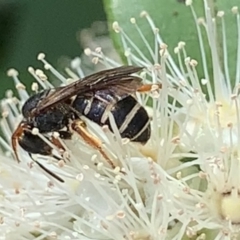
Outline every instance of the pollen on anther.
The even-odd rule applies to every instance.
[[[137,210],[140,210],[144,208],[144,207],[143,203],[139,202],[140,203],[137,203],[134,205]]]
[[[188,6],[192,5],[192,0],[186,0],[185,3],[186,6]]]
[[[161,65],[157,63],[155,64],[154,65],[154,70],[161,70]]]
[[[97,47],[95,50],[96,53],[101,53],[102,52],[102,48],[101,47]]]
[[[165,56],[166,58],[168,55],[167,50],[165,49],[161,49],[159,52],[160,56],[163,57]]]
[[[84,165],[83,168],[83,169],[88,170],[89,170],[89,166],[88,165]]]
[[[120,32],[120,27],[117,21],[115,21],[114,23],[113,21],[112,27],[115,32],[118,33]]]
[[[163,195],[162,194],[158,194],[160,195],[157,195],[157,200],[162,200],[163,199]]]
[[[238,8],[239,7],[235,6],[234,7],[233,6],[231,10],[233,14],[238,14]]]
[[[64,151],[62,155],[63,159],[67,159],[71,156],[70,155],[68,151],[65,151],[65,153]]]
[[[26,89],[25,85],[21,83],[17,83],[16,85],[16,89],[21,89],[25,90]]]
[[[179,47],[175,47],[174,49],[174,53],[177,54],[179,53]]]
[[[206,85],[208,82],[208,80],[206,79],[201,79],[201,83],[202,85]]]
[[[9,113],[8,111],[3,111],[1,115],[2,115],[3,119],[4,118],[8,117]]]
[[[94,174],[95,178],[100,178],[102,176],[98,173],[96,173]]]
[[[54,238],[58,237],[58,234],[55,232],[51,232],[49,235],[50,238]]]
[[[125,145],[129,143],[131,141],[127,138],[123,138],[122,140],[122,144]]]
[[[129,57],[131,53],[131,51],[132,50],[129,49],[125,50],[124,55],[127,57]]]
[[[54,138],[59,138],[60,134],[58,132],[54,132],[53,135]]]
[[[191,59],[189,64],[191,65],[189,66],[196,67],[198,63],[196,60],[192,59]]]
[[[197,207],[195,208],[202,209],[206,206],[205,205],[204,203],[197,203],[195,206]]]
[[[125,212],[123,211],[118,211],[116,214],[117,218],[122,219],[126,216]]]
[[[159,32],[159,28],[155,28],[154,30],[154,34],[157,35]]]
[[[92,154],[91,161],[94,162],[95,162],[97,158],[97,155],[95,153],[93,156]]]
[[[223,12],[225,11],[218,11],[217,16],[221,18],[222,17],[223,17],[225,13]]]
[[[7,75],[10,77],[14,77],[18,76],[18,71],[17,70],[12,68],[13,69],[10,69],[7,71]]]
[[[118,166],[116,167],[115,168],[113,171],[116,175],[117,174],[120,172],[120,167]]]
[[[133,24],[136,24],[136,19],[134,18],[130,18],[130,22]]]
[[[108,229],[108,225],[102,221],[100,222],[102,227],[107,230]],[[107,219],[107,218],[106,217],[106,219]]]
[[[33,82],[31,86],[32,91],[37,92],[39,88],[38,84],[35,82]]]
[[[31,132],[32,132],[33,135],[35,135],[39,134],[39,129],[37,128],[33,128]]]
[[[81,64],[81,59],[78,57],[74,58],[71,62],[71,67],[74,69],[80,68],[79,67]],[[86,52],[85,54],[87,55]]]
[[[184,192],[188,194],[190,194],[190,188],[188,187],[184,187],[183,189],[183,193]]]
[[[182,177],[182,172],[177,172],[176,177],[177,179],[181,179]]]
[[[198,17],[197,22],[199,25],[203,25],[205,22],[204,18],[199,18]]]
[[[186,235],[190,238],[194,238],[192,237],[196,236],[197,233],[195,233],[197,232],[192,229],[194,228],[188,227],[186,231]]]
[[[179,49],[181,49],[185,47],[186,43],[184,41],[180,41],[179,43],[178,41],[178,45]]]
[[[59,160],[58,162],[58,166],[61,168],[65,166],[65,162],[63,160]]]
[[[29,66],[28,68],[28,72],[32,74],[36,73],[35,72],[33,67]]]
[[[147,11],[143,11],[140,13],[140,17],[144,17],[148,16],[148,12]]]
[[[99,170],[101,170],[103,166],[103,163],[101,162],[97,164],[98,171]]]
[[[205,233],[201,233],[198,237],[197,240],[206,240],[206,234]]]
[[[109,129],[108,125],[104,125],[103,124],[102,129],[104,132],[108,132],[109,130]]]
[[[160,49],[164,49],[164,50],[168,48],[168,45],[164,43],[161,43],[160,45]]]
[[[41,80],[46,81],[47,79],[47,77],[44,72],[40,69],[36,69],[35,74],[36,72],[36,74]]]
[[[81,173],[76,176],[76,180],[81,181],[84,179],[84,175]]]
[[[115,178],[118,182],[119,181],[123,178],[119,175],[116,175]]]
[[[45,54],[43,53],[39,53],[37,57],[38,60],[43,60],[45,58]]]
[[[90,56],[92,53],[91,49],[90,48],[86,48],[85,50],[84,48],[84,53],[86,56]]]
[[[13,96],[13,92],[10,88],[9,90],[7,90],[5,94],[7,98],[10,98],[10,100]]]
[[[184,211],[183,209],[179,209],[177,213],[179,214],[177,215],[183,215]]]
[[[66,81],[67,84],[69,84],[75,81],[75,80],[71,78],[67,78]]]
[[[205,172],[201,171],[200,171],[198,175],[200,177],[198,178],[205,179],[206,179],[207,175]]]
[[[177,144],[179,144],[180,140],[179,136],[175,136],[177,137],[172,138],[171,142],[172,140],[172,143]]]
[[[188,57],[184,59],[184,61],[186,65],[189,64],[191,59],[189,58],[191,57]]]
[[[98,64],[99,60],[99,58],[98,57],[94,57],[92,60],[93,65],[94,64]]]
[[[48,63],[46,63],[45,65],[44,63],[44,67],[46,70],[50,70],[52,67],[52,65]]]

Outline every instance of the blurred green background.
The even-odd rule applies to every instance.
[[[6,73],[9,68],[16,68],[19,72],[21,81],[28,85],[34,80],[27,71],[28,66],[33,66],[36,68],[42,68],[42,64],[36,59],[39,52],[44,52],[47,56],[47,60],[54,66],[58,66],[58,59],[63,56],[67,56],[71,58],[78,56],[83,52],[77,37],[77,33],[82,29],[89,28],[96,21],[105,21],[106,18],[101,0],[33,0],[35,1],[27,0],[0,0],[0,97],[3,97],[7,88],[15,88],[11,78],[7,77]]]

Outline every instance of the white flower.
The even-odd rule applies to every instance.
[[[140,15],[145,17],[152,29],[160,49],[152,49],[146,44],[152,58],[151,61],[141,54],[141,50],[135,45],[133,40],[128,36],[116,21],[113,25],[114,30],[121,35],[126,57],[128,62],[146,67],[150,72],[159,69],[159,75],[151,79],[161,78],[163,85],[161,95],[166,95],[156,102],[166,109],[165,103],[168,95],[174,98],[175,102],[169,107],[171,118],[164,122],[164,116],[160,114],[160,131],[168,132],[170,123],[178,125],[178,135],[171,140],[176,140],[179,148],[167,154],[171,157],[164,157],[164,152],[172,146],[169,142],[158,151],[156,161],[171,173],[179,177],[181,181],[197,191],[194,191],[192,202],[196,208],[197,216],[185,220],[191,227],[191,231],[186,231],[187,235],[196,234],[200,231],[206,231],[208,237],[219,239],[223,237],[230,238],[238,237],[239,211],[239,179],[238,175],[239,169],[239,105],[238,91],[239,79],[239,53],[237,53],[236,66],[236,78],[231,80],[229,72],[224,12],[218,12],[217,16],[222,26],[222,53],[218,48],[219,44],[215,29],[216,21],[210,14],[211,10],[205,0],[205,21],[197,18],[189,0],[186,4],[191,7],[196,24],[202,57],[196,60],[202,61],[204,69],[204,79],[199,79],[196,71],[197,61],[187,56],[184,42],[179,42],[175,50],[179,60],[178,68],[167,52],[166,46],[159,35],[158,31],[148,13],[144,12]],[[200,25],[204,27],[206,31],[212,56],[211,60],[213,67],[213,78],[209,79],[211,75],[208,71],[204,45]],[[170,158],[181,158],[189,158],[193,159],[173,168],[169,162]],[[178,87],[175,91],[164,92],[164,84],[167,88],[171,83]],[[237,26],[239,26],[239,17],[237,7],[232,7],[232,13],[236,16]],[[166,142],[167,136],[160,132],[162,143]],[[160,52],[161,58],[161,66],[158,66],[158,56],[155,52]],[[134,26],[141,31],[135,19],[130,19]],[[199,167],[201,171],[197,171],[192,168],[186,169],[194,165]],[[223,54],[223,67],[221,67],[219,55]],[[152,111],[163,113],[161,106]],[[140,32],[139,37],[146,41],[144,33]],[[91,53],[96,57],[106,60],[96,53]],[[207,88],[207,98],[203,92],[203,88]],[[210,232],[206,229],[216,229]],[[173,126],[171,133],[174,137]],[[240,49],[238,44],[235,49]],[[182,107],[177,107],[177,102]],[[192,214],[192,208],[188,214]]]
[[[88,121],[88,128],[106,144],[105,149],[122,168],[113,169],[99,156],[98,152],[93,150],[76,136],[69,142],[65,142],[68,154],[66,161],[55,162],[49,157],[37,156],[36,160],[40,162],[63,179],[65,183],[60,183],[55,179],[47,180],[50,176],[45,172],[41,171],[31,164],[28,156],[22,149],[18,149],[22,161],[19,166],[15,161],[9,160],[16,170],[12,172],[13,183],[5,190],[16,192],[21,199],[24,193],[24,204],[20,201],[14,201],[14,206],[18,209],[25,209],[21,212],[22,217],[11,229],[8,225],[10,237],[20,234],[18,229],[22,226],[21,235],[30,238],[38,235],[42,237],[55,235],[63,239],[82,239],[82,236],[97,239],[141,239],[166,237],[169,223],[173,224],[180,213],[177,207],[181,204],[173,195],[181,196],[184,186],[165,172],[160,166],[144,156],[139,152],[138,147],[120,138],[118,131],[114,125],[114,120],[112,120],[115,138],[106,128],[102,128]],[[17,108],[29,97],[18,77],[16,70],[10,70],[8,74],[14,78],[21,101],[16,100],[9,91],[7,98],[1,101],[4,112],[2,122],[2,126],[6,140],[2,139],[4,149],[11,151],[9,144],[11,131],[21,119]],[[44,88],[48,87],[47,76],[41,71],[29,67],[29,71]],[[59,75],[53,67],[46,62],[44,55],[40,53],[39,58],[44,64],[46,69],[50,70],[64,83],[71,80]],[[10,219],[14,219],[13,215],[5,215],[11,210],[4,205],[2,212],[4,225]],[[73,63],[76,72],[82,72],[77,63],[76,58]],[[35,91],[39,90],[35,82],[31,87]],[[20,176],[21,181],[14,179],[13,174]],[[37,209],[33,207],[39,204],[43,207]],[[3,236],[8,231],[2,231]],[[30,229],[27,224],[32,225]],[[126,173],[121,173],[120,169]],[[17,223],[18,228],[14,227]],[[35,190],[38,194],[34,194]]]
[[[111,123],[114,135],[105,127],[101,128],[86,119],[89,131],[104,143],[104,149],[118,166],[113,170],[104,160],[99,153],[83,142],[79,137],[74,135],[72,140],[63,142],[66,148],[64,159],[57,162],[49,157],[37,156],[33,158],[63,179],[65,183],[60,183],[37,166],[22,149],[18,148],[21,161],[20,165],[11,158],[10,136],[12,132],[21,119],[19,110],[24,102],[29,96],[16,71],[12,70],[9,73],[14,79],[19,95],[19,100],[9,91],[1,103],[3,110],[1,124],[1,128],[5,137],[0,139],[3,150],[1,160],[1,173],[0,239],[44,239],[51,237],[61,239],[112,239],[116,240],[129,239],[137,240],[158,239],[240,239],[239,227],[240,221],[240,174],[239,157],[240,121],[238,92],[240,69],[240,43],[236,46],[238,50],[236,62],[236,79],[230,81],[228,69],[228,61],[224,16],[223,12],[217,13],[222,25],[223,41],[223,67],[220,65],[218,39],[215,33],[215,21],[205,0],[205,21],[197,19],[190,1],[185,2],[192,10],[198,33],[201,56],[196,61],[187,56],[184,42],[180,42],[175,49],[179,62],[175,64],[167,50],[168,46],[164,43],[153,21],[148,13],[142,11],[141,16],[145,17],[155,37],[156,43],[153,47],[148,43],[135,18],[130,20],[139,33],[139,37],[143,39],[153,59],[147,59],[117,22],[113,23],[113,28],[121,37],[128,63],[146,68],[140,75],[145,83],[161,84],[160,91],[155,84],[150,93],[137,95],[138,100],[147,108],[152,119],[152,131],[151,138],[145,146],[139,146],[121,138],[112,118]],[[79,59],[73,60],[71,68],[66,69],[70,78],[60,75],[46,60],[44,55],[40,53],[39,58],[44,64],[45,71],[28,68],[36,80],[32,87],[32,91],[38,91],[38,84],[44,89],[52,86],[48,79],[46,71],[50,70],[61,82],[57,85],[65,84],[84,76]],[[103,54],[101,47],[93,51],[86,49],[85,53],[92,58],[93,64],[102,63],[109,68],[121,65]],[[213,78],[208,71],[200,24],[206,30],[212,57]],[[204,69],[204,79],[199,79],[197,72],[197,61],[202,61]],[[236,17],[238,27],[240,22],[237,8],[235,6],[232,10]],[[149,98],[152,102],[151,107],[146,106]],[[208,89],[205,94],[203,88]]]

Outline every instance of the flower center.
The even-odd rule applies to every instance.
[[[212,212],[216,217],[230,222],[233,224],[240,224],[240,194],[236,189],[232,189],[234,190],[222,193],[221,193],[217,191],[213,191],[209,196],[207,200],[210,204],[209,208],[214,212]]]
[[[222,195],[222,197],[220,205],[221,214],[223,218],[230,221],[235,224],[239,224],[240,222],[240,197],[239,193],[235,194],[231,192]]]

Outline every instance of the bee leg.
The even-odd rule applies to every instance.
[[[19,164],[20,160],[17,152],[17,145],[19,141],[19,140],[23,134],[25,125],[26,124],[20,123],[12,135],[11,139],[11,143],[14,154],[17,161]]]
[[[68,150],[64,147],[66,146],[63,146],[61,142],[58,138],[53,137],[50,139],[48,140],[55,146],[56,146],[60,155],[60,157],[55,155],[52,153],[51,152],[51,156],[55,158],[55,159],[59,161],[62,160],[65,162],[65,160],[69,160],[70,159],[66,158],[66,155],[64,158],[64,153]],[[64,135],[60,134],[60,138],[63,139],[72,139],[68,137],[71,135],[68,134],[66,138],[62,136]]]
[[[58,138],[52,137],[50,141],[53,145],[57,147],[57,149],[65,151],[67,150],[65,148],[59,140]]]
[[[149,92],[153,90],[161,89],[162,88],[162,84],[158,83],[156,84],[145,84],[138,88],[137,91],[137,92],[142,93]]]
[[[106,160],[110,166],[114,169],[116,167],[112,161],[107,155],[102,148],[102,142],[97,138],[91,135],[86,129],[86,124],[81,120],[75,120],[72,124],[72,129],[76,132],[82,137],[84,141],[92,147],[98,150],[101,154]]]

